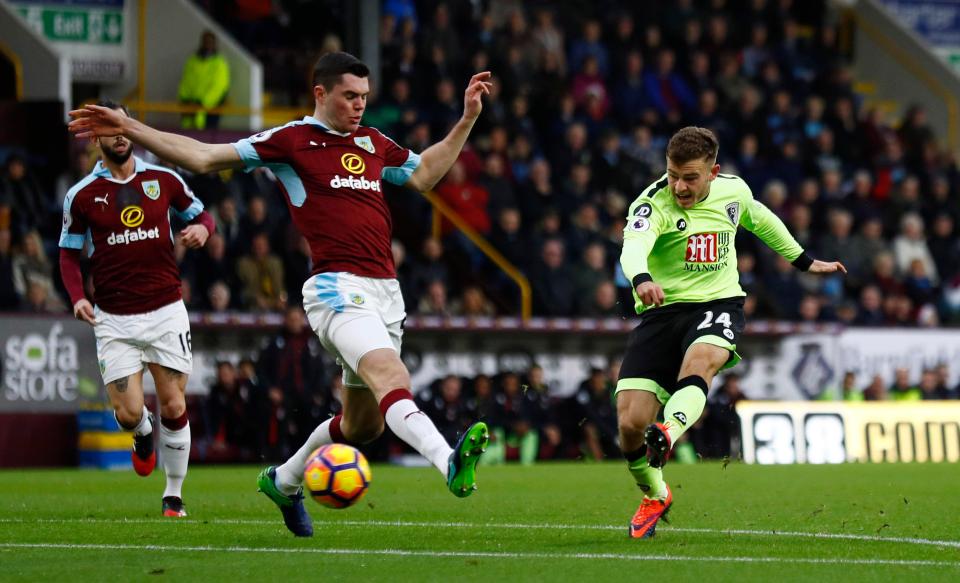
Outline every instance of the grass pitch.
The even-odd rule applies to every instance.
[[[597,581],[620,580],[677,581],[811,580],[826,581],[960,581],[960,467],[950,464],[803,466],[756,466],[710,463],[688,466],[668,464],[666,474],[675,496],[670,525],[661,524],[654,539],[638,541],[627,538],[627,524],[641,496],[621,463],[568,463],[480,468],[479,491],[463,501],[449,494],[435,470],[374,466],[371,490],[355,508],[330,511],[308,500],[317,533],[312,539],[296,539],[285,530],[275,507],[254,489],[258,467],[194,467],[183,489],[190,517],[180,521],[160,517],[161,472],[143,480],[132,473],[62,470],[0,471],[0,581],[50,581],[57,576],[72,581],[141,580],[265,581],[336,580],[395,581]]]

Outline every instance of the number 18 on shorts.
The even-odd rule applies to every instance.
[[[99,365],[104,383],[108,384],[142,370],[146,363],[155,363],[186,374],[192,373],[192,354],[191,337],[188,314],[182,301],[178,301],[151,312],[140,314],[123,315],[109,314],[97,308],[95,314],[97,323],[94,327]]]

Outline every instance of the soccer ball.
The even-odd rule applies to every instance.
[[[323,446],[314,451],[309,458],[304,471],[304,486],[316,502],[330,508],[340,509],[353,505],[363,497],[372,479],[372,475],[368,462],[360,451],[348,445],[336,443]]]

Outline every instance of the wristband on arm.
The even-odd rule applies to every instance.
[[[791,262],[793,266],[801,271],[805,272],[809,270],[814,260],[806,252],[802,252],[796,259]]]
[[[635,276],[632,280],[632,284],[634,289],[643,283],[648,282],[652,282],[653,280],[652,276],[648,273],[640,273]]]

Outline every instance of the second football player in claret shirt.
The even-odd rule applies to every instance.
[[[166,168],[146,163],[133,155],[133,144],[121,135],[96,137],[102,156],[93,171],[70,189],[64,199],[60,263],[62,278],[72,301],[74,316],[94,326],[99,367],[119,425],[134,433],[133,466],[138,475],[148,476],[155,467],[154,432],[155,418],[144,405],[143,369],[146,364],[155,382],[160,412],[159,434],[160,456],[167,480],[161,506],[164,516],[186,516],[181,492],[192,444],[184,395],[188,375],[193,371],[190,326],[181,291],[180,275],[174,255],[174,241],[169,218],[170,210],[189,225],[178,234],[187,248],[201,248],[214,229],[214,221],[180,176]],[[80,264],[81,252],[87,248],[94,287],[93,304],[85,296]],[[125,107],[113,102],[101,102],[100,109],[121,120],[128,119]]]

